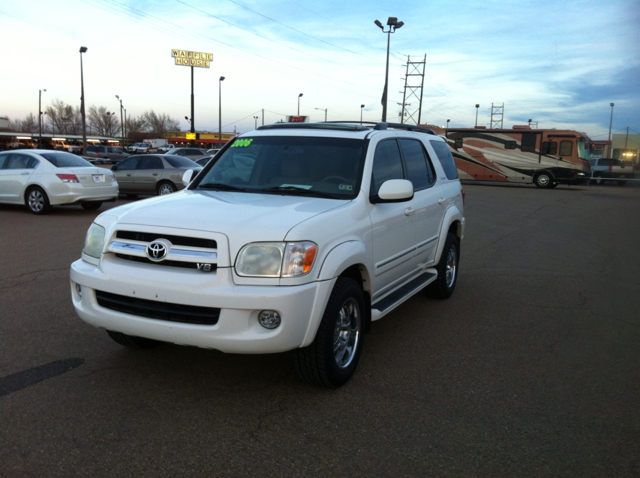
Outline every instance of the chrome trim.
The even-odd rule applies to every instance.
[[[178,246],[172,246],[164,259],[155,263],[161,264],[165,261],[171,260],[185,262],[190,262],[194,263],[217,260],[217,252],[202,250],[189,249]],[[118,254],[125,254],[138,257],[148,258],[146,252],[147,244],[143,243],[132,243],[117,241],[112,241],[106,251]]]

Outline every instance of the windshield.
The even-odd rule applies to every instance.
[[[52,164],[57,167],[92,167],[93,165],[87,161],[75,155],[69,153],[63,152],[55,153],[45,153],[39,154]]]
[[[196,189],[238,190],[243,192],[324,197],[339,199],[351,199],[356,197],[358,193],[366,143],[362,140],[340,138],[271,136],[269,137],[245,137],[236,140],[198,182]]]
[[[589,161],[591,155],[590,150],[587,143],[586,143],[584,139],[580,138],[577,141],[578,157],[583,160],[588,161]]]

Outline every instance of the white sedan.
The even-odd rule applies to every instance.
[[[63,205],[80,204],[85,210],[97,210],[104,201],[114,201],[118,195],[118,184],[113,173],[107,169],[96,167],[87,161],[67,152],[46,150],[20,150],[0,152],[0,203],[13,204],[26,204],[34,214],[47,214],[53,205]]]

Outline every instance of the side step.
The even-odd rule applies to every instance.
[[[371,317],[372,321],[378,320],[414,295],[432,282],[437,279],[437,272],[433,269],[429,269],[424,273],[410,281],[389,295],[372,304]]]

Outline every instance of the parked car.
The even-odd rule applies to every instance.
[[[197,159],[210,155],[206,151],[198,148],[190,148],[184,147],[186,148],[178,148],[171,150],[168,154],[180,156],[185,157],[192,159]]]
[[[219,152],[221,148],[214,148],[213,149],[209,149],[208,148],[207,153],[213,156]]]
[[[88,145],[85,157],[91,161],[97,163],[115,163],[130,156],[130,154],[123,152],[120,148],[104,145]]]
[[[9,151],[0,153],[0,202],[10,204],[25,204],[33,214],[47,214],[53,205],[62,205],[79,204],[86,210],[97,210],[104,201],[114,201],[118,195],[118,185],[112,172],[107,169],[96,167],[87,161],[68,152],[47,150],[22,150],[18,152]]]
[[[617,182],[621,186],[626,186],[627,180],[635,178],[634,167],[633,162],[624,162],[619,159],[609,158],[597,158],[590,160],[591,166],[591,183],[599,185],[604,184],[604,182],[608,180]]]
[[[379,123],[372,128],[358,124],[286,123],[265,126],[234,139],[213,165],[207,165],[196,177],[188,170],[182,179],[188,188],[176,195],[112,209],[97,218],[88,230],[81,258],[71,265],[71,291],[74,308],[83,320],[106,331],[116,343],[134,348],[150,348],[159,341],[208,348],[230,353],[279,353],[291,350],[296,370],[303,379],[320,386],[337,387],[347,382],[357,369],[370,323],[382,318],[420,292],[437,299],[447,299],[453,294],[459,273],[458,261],[465,228],[464,197],[453,156],[445,140],[427,128]],[[444,309],[423,301],[413,303],[413,307],[426,307],[425,317]],[[400,312],[392,320],[403,320]]]
[[[213,158],[215,157],[213,156],[203,156],[202,158],[198,159],[194,159],[194,162],[203,167]]]
[[[132,154],[135,153],[136,153],[138,147],[144,144],[142,143],[135,143],[130,145],[125,148],[125,151]]]
[[[157,148],[157,153],[159,154],[163,154],[167,153],[172,154],[171,151],[177,148],[174,144],[167,143]]]
[[[136,197],[141,194],[151,195],[155,194],[162,195],[171,193],[183,188],[182,179],[184,172],[190,169],[199,171],[203,168],[189,159],[179,156],[146,154],[132,156],[112,167],[112,171],[118,181],[120,193],[132,198]]]

